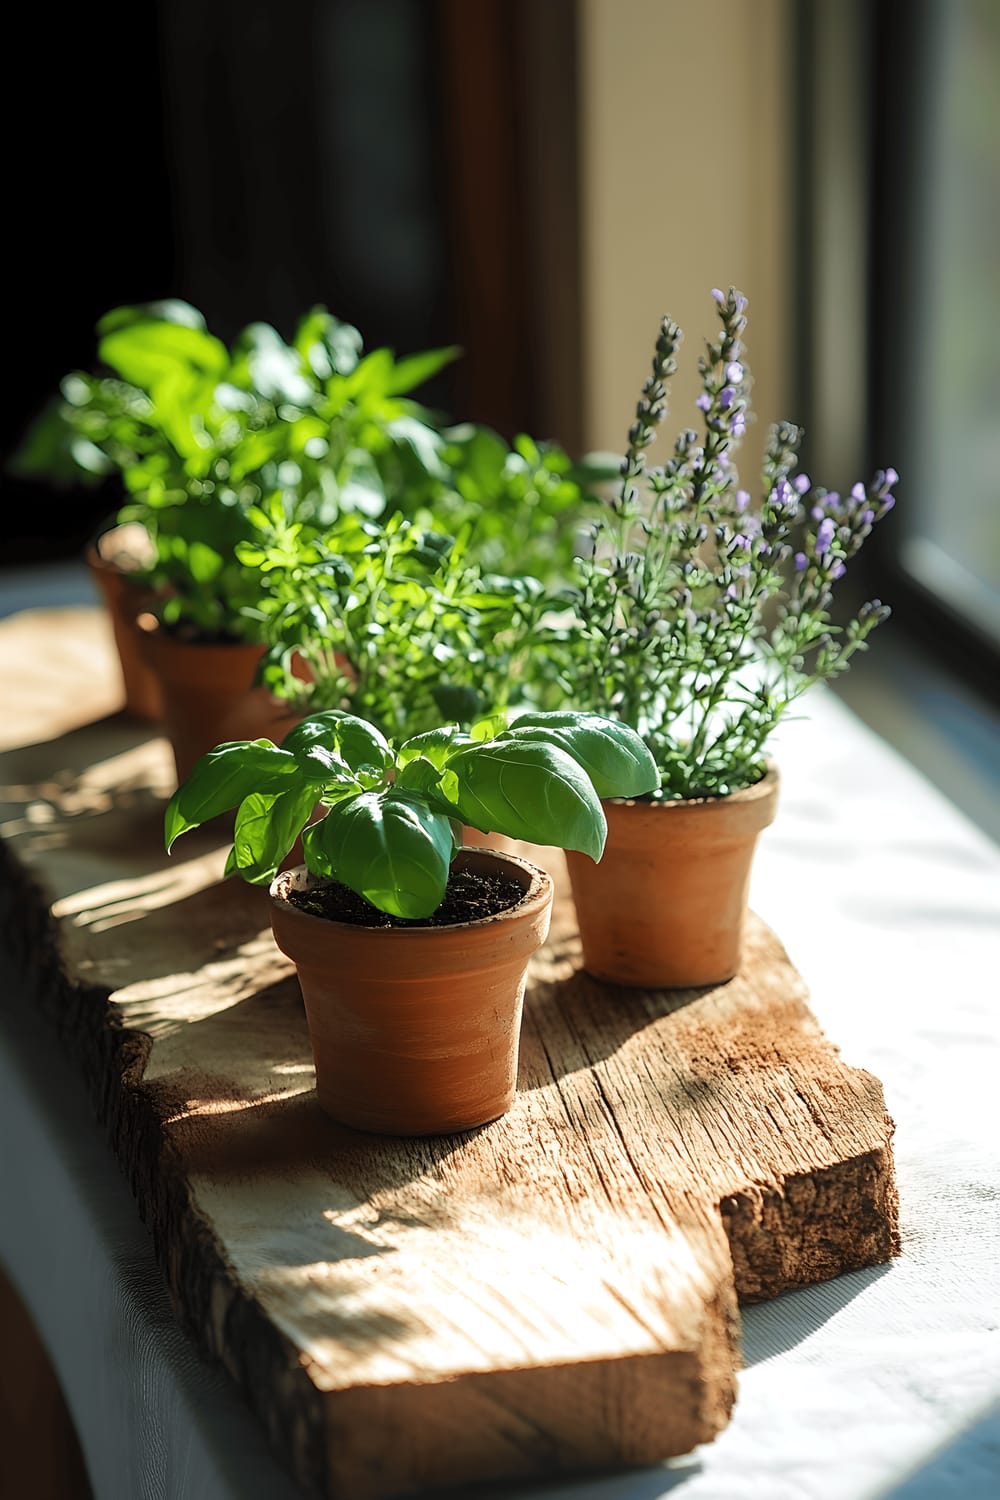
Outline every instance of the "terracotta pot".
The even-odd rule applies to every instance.
[[[115,559],[122,554],[134,559],[134,549],[122,535],[132,530],[127,525],[103,533],[86,550],[86,561],[110,617],[123,679],[126,711],[140,719],[159,723],[163,716],[162,697],[157,679],[143,658],[135,622],[139,614],[150,609],[155,601],[154,592],[133,580],[129,570]]]
[[[607,801],[608,837],[603,860],[597,865],[585,856],[570,851],[567,856],[586,968],[594,976],[624,985],[664,988],[706,985],[729,980],[738,970],[752,861],[758,833],[774,820],[779,776],[773,766],[759,783],[725,797],[675,802]]]
[[[313,710],[307,708],[297,709],[278,698],[265,687],[254,687],[227,712],[224,722],[222,738],[226,740],[268,738],[280,745],[285,735]],[[293,655],[291,665],[292,675],[302,682],[313,682],[313,674],[307,662],[296,651]],[[336,654],[335,659],[338,665],[350,678],[355,676],[345,657]]]
[[[280,745],[285,736],[305,717],[305,713],[278,699],[266,687],[253,687],[226,711],[221,725],[220,741],[267,738]]]
[[[278,947],[296,963],[312,1040],[320,1105],[332,1118],[356,1128],[381,1134],[413,1136],[466,1130],[497,1118],[511,1107],[515,1093],[522,1004],[528,961],[547,936],[552,904],[552,880],[525,860],[464,848],[456,857],[456,868],[505,873],[522,885],[527,897],[518,907],[486,919],[444,927],[374,929],[333,922],[301,912],[286,900],[288,892],[316,882],[304,867],[278,875],[272,885],[272,926]]]
[[[179,782],[187,777],[197,760],[225,738],[224,731],[227,719],[235,705],[249,693],[264,647],[248,643],[202,644],[181,641],[170,636],[152,616],[145,615],[137,621],[144,659],[155,675],[162,692],[164,728],[172,746]]]

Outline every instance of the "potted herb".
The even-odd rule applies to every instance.
[[[338,708],[352,711],[392,738],[406,737],[454,721],[466,728],[487,713],[501,712],[517,699],[527,659],[546,608],[544,591],[534,579],[488,574],[471,557],[468,526],[457,539],[417,525],[396,514],[383,524],[347,515],[325,534],[306,539],[276,511],[268,518],[256,510],[257,537],[239,549],[241,557],[260,568],[260,595],[252,610],[268,647],[258,678],[275,697],[272,712],[276,726],[317,709]],[[235,716],[227,723],[228,738],[240,722]]]
[[[661,468],[647,463],[647,451],[663,419],[681,331],[666,317],[661,323],[650,377],[644,386],[615,492],[594,527],[592,554],[581,561],[574,623],[553,647],[564,693],[575,708],[612,712],[640,733],[657,763],[658,787],[640,800],[608,803],[609,843],[599,872],[568,857],[587,968],[623,984],[677,986],[724,981],[737,970],[752,855],[757,835],[774,817],[779,773],[767,757],[768,740],[780,719],[811,685],[842,673],[889,611],[875,599],[842,626],[832,615],[835,589],[875,524],[892,509],[895,470],[882,471],[844,496],[815,487],[797,468],[801,430],[782,422],[769,433],[760,500],[741,487],[732,457],[747,422],[750,378],[743,351],[746,299],[732,289],[713,292],[722,330],[700,360],[702,435],[683,429]]]
[[[146,529],[136,522],[125,522],[102,528],[86,548],[85,560],[110,620],[121,671],[126,713],[155,724],[164,718],[163,698],[159,680],[146,660],[136,626],[139,614],[147,614],[157,606],[156,592],[147,581],[154,557],[153,545]]]
[[[586,525],[596,511],[598,487],[616,473],[606,455],[589,454],[574,462],[559,445],[519,433],[510,447],[495,433],[479,424],[464,424],[444,430],[440,437],[445,476],[417,509],[406,512],[422,525],[457,535],[468,535],[468,553],[486,573],[527,575],[550,587],[567,585]]]
[[[98,325],[99,372],[67,376],[55,416],[28,437],[24,460],[34,472],[58,473],[68,458],[80,473],[117,475],[130,497],[114,519],[146,534],[152,555],[134,579],[149,591],[145,598],[124,588],[109,535],[94,555],[113,603],[129,600],[120,636],[131,639],[131,619],[155,596],[142,618],[144,653],[162,687],[166,722],[182,777],[200,753],[217,739],[220,716],[249,689],[262,650],[248,606],[258,597],[259,573],[238,556],[238,544],[254,537],[250,514],[256,505],[277,503],[299,526],[323,528],[345,510],[376,516],[390,503],[387,484],[403,471],[414,484],[423,460],[436,480],[442,469],[427,413],[405,394],[456,355],[454,350],[430,351],[398,362],[387,349],[364,354],[358,331],[316,308],[302,321],[290,345],[266,324],[251,324],[229,349],[208,331],[200,312],[182,302],[114,309]]]
[[[165,842],[236,806],[235,836],[226,869],[255,884],[270,883],[274,938],[297,966],[312,1040],[320,1104],[335,1120],[378,1133],[417,1135],[473,1128],[507,1111],[514,1095],[521,1007],[528,961],[548,933],[552,879],[523,859],[460,847],[462,825],[571,848],[593,861],[601,857],[607,830],[601,797],[642,795],[656,784],[656,767],[640,739],[623,725],[589,714],[536,715],[531,723],[500,730],[489,720],[466,733],[454,726],[432,730],[393,747],[373,726],[353,715],[328,710],[301,721],[278,748],[265,740],[224,743],[202,759],[167,807]],[[305,865],[276,873],[301,834]]]

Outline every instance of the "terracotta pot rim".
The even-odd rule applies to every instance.
[[[465,931],[477,931],[509,921],[530,919],[552,899],[554,888],[551,876],[544,870],[519,856],[486,849],[461,846],[454,859],[471,855],[478,861],[499,868],[514,866],[529,874],[530,882],[521,901],[517,905],[483,918],[436,927],[372,928],[314,915],[303,911],[285,898],[279,887],[285,887],[302,874],[311,875],[304,863],[280,872],[271,883],[269,894],[273,906],[298,922],[318,925],[331,933],[350,934],[352,941],[380,945],[386,942],[431,942]],[[321,884],[322,877],[313,877]]]
[[[103,556],[99,548],[99,542],[103,532],[86,543],[84,551],[84,557],[87,564],[93,571],[110,572],[126,577],[129,576],[111,560]]]
[[[113,573],[133,582],[136,572],[142,572],[143,568],[133,569],[122,568],[113,557],[106,556],[102,548],[102,543],[116,532],[134,526],[142,527],[140,522],[120,522],[111,517],[99,526],[84,544],[84,559],[93,570]],[[139,586],[148,588],[148,584],[143,583]]]
[[[153,611],[149,610],[139,615],[134,623],[143,642],[152,650],[205,653],[209,651],[231,652],[248,650],[263,653],[265,648],[261,644],[247,640],[209,641],[178,639],[171,634]]]
[[[702,809],[707,812],[762,800],[776,792],[780,779],[780,771],[777,763],[769,759],[766,763],[765,774],[756,782],[728,794],[680,799],[647,800],[640,798],[616,798],[604,799],[605,804],[618,808],[637,808],[648,811],[655,815],[681,810]]]

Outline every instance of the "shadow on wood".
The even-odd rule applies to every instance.
[[[269,934],[266,895],[221,878],[226,847],[212,829],[168,864],[152,816],[170,786],[162,741],[109,753],[107,724],[47,744],[45,782],[33,782],[35,752],[11,750],[0,765],[0,782],[16,789],[4,812],[11,848],[0,939],[27,975],[22,990],[58,1024],[90,1085],[163,1262],[175,1307],[203,1348],[221,1359],[250,1397],[293,1472],[313,1493],[362,1500],[490,1477],[542,1476],[655,1461],[709,1440],[729,1418],[739,1361],[737,1297],[756,1299],[889,1257],[898,1249],[890,1126],[877,1080],[844,1064],[809,1014],[804,987],[773,934],[754,920],[741,973],[727,985],[681,994],[616,989],[581,974],[573,911],[562,881],[550,941],[533,966],[526,996],[519,1094],[509,1116],[462,1136],[398,1142],[334,1126],[314,1102],[310,1049],[296,983]],[[53,928],[37,880],[55,900]]]

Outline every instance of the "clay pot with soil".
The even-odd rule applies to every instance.
[[[551,877],[524,860],[483,850],[460,849],[453,860],[445,903],[427,922],[402,921],[379,913],[346,890],[355,921],[345,920],[340,908],[346,888],[324,883],[303,867],[278,875],[271,888],[273,933],[279,948],[295,962],[310,1031],[319,1104],[332,1118],[358,1129],[392,1135],[438,1134],[470,1129],[499,1117],[511,1107],[515,1094],[522,1003],[529,960],[547,937],[553,896]],[[325,897],[334,916],[313,914],[309,898],[325,913]]]
[[[609,834],[599,868],[571,852],[567,857],[586,969],[596,977],[629,986],[664,988],[706,985],[728,980],[738,971],[752,862],[758,835],[775,817],[779,778],[773,763],[759,782],[725,796],[669,801],[608,800],[604,805]]]
[[[163,717],[162,697],[156,676],[144,659],[136,626],[137,617],[155,605],[156,595],[140,578],[154,558],[154,547],[145,528],[136,522],[110,527],[98,535],[86,549],[86,562],[110,617],[123,680],[126,712],[137,718],[158,723]]]
[[[471,1128],[505,1112],[513,1098],[521,1001],[528,961],[547,933],[553,890],[551,876],[522,858],[460,846],[462,824],[517,840],[529,837],[598,860],[607,830],[600,795],[641,795],[655,785],[656,767],[640,739],[620,724],[591,715],[533,715],[531,726],[476,741],[453,725],[416,736],[394,749],[372,725],[352,715],[330,711],[309,716],[287,734],[281,747],[250,741],[222,744],[200,761],[169,803],[164,820],[167,848],[184,832],[236,807],[234,837],[225,872],[271,888],[275,941],[297,964],[314,1043],[320,1103],[334,1118],[361,1129],[412,1136]],[[300,835],[305,866],[277,874]]]
[[[666,416],[683,335],[671,317],[658,321],[650,370],[639,395],[615,485],[597,512],[575,574],[576,617],[547,643],[547,682],[577,710],[610,706],[643,735],[658,764],[657,796],[643,804],[609,805],[607,851],[596,883],[576,858],[569,861],[587,969],[604,978],[631,985],[686,986],[722,982],[737,970],[751,861],[757,835],[774,817],[778,775],[767,767],[771,738],[788,712],[820,682],[839,678],[890,611],[879,599],[841,609],[837,593],[874,528],[894,509],[897,472],[889,466],[842,493],[818,485],[798,467],[803,430],[782,420],[767,430],[758,496],[742,486],[734,459],[750,420],[751,378],[744,344],[747,298],[732,286],[711,289],[715,327],[698,361],[697,423],[684,419],[657,459],[654,444]]]

